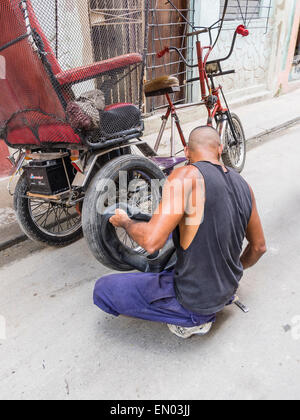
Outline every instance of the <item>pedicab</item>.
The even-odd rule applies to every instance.
[[[93,254],[102,264],[119,271],[137,269],[144,271],[159,271],[174,263],[174,250],[171,238],[162,251],[150,256],[122,230],[113,228],[108,219],[117,207],[122,207],[136,220],[149,220],[160,199],[164,179],[176,165],[184,163],[186,159],[174,153],[174,123],[178,128],[182,144],[186,143],[171,95],[179,89],[179,79],[169,76],[148,82],[143,90],[147,55],[149,0],[136,0],[130,7],[121,0],[116,1],[113,8],[91,8],[92,2],[22,0],[0,0],[0,60],[1,67],[0,90],[0,137],[11,148],[16,150],[11,160],[20,176],[14,192],[14,204],[19,224],[29,238],[53,246],[66,246],[84,236]],[[227,158],[231,149],[240,150],[244,164],[245,150],[245,137],[238,119],[231,116],[229,109],[221,107],[218,88],[213,85],[213,77],[222,74],[221,60],[210,63],[201,56],[205,49],[197,38],[198,63],[202,93],[202,103],[209,111],[208,125],[214,120],[220,129],[225,130]],[[171,154],[167,157],[159,157],[158,152],[162,133],[166,126],[165,119],[154,149],[143,139],[144,125],[142,113],[145,96],[166,95],[169,104],[166,118],[172,116]],[[212,28],[199,29],[192,25],[192,36],[197,36],[204,31],[211,35]],[[246,35],[245,28],[240,28],[235,34],[232,49],[237,35]],[[218,27],[221,32],[227,6],[228,0]],[[120,15],[125,16],[125,23],[120,25]],[[104,28],[98,25],[104,20],[106,24]],[[205,83],[210,91],[206,95]],[[165,49],[159,56],[169,51]]]
[[[5,64],[5,75],[1,79],[0,117],[1,135],[9,147],[20,151],[15,163],[22,172],[14,193],[14,204],[19,224],[29,238],[53,246],[64,246],[81,238],[83,230],[91,250],[100,261],[114,269],[127,270],[133,268],[121,260],[122,249],[130,249],[129,238],[122,238],[114,229],[108,242],[117,243],[118,249],[111,251],[100,232],[103,215],[96,211],[96,215],[92,215],[95,206],[105,206],[108,196],[101,193],[101,188],[105,189],[110,180],[117,180],[120,169],[127,172],[128,183],[135,184],[135,190],[128,192],[129,199],[134,200],[133,196],[148,186],[152,179],[162,180],[166,176],[157,163],[148,158],[157,154],[142,140],[144,126],[141,113],[142,101],[142,85],[144,77],[146,28],[136,28],[137,38],[133,44],[124,30],[118,31],[119,38],[114,40],[123,44],[123,54],[114,56],[98,62],[93,53],[92,62],[85,66],[62,69],[50,39],[53,17],[53,2],[39,2],[27,0],[0,0],[0,20],[1,24],[0,45],[1,64]],[[146,198],[142,204],[145,211],[158,203],[159,198],[155,193]],[[144,2],[139,2],[135,15],[135,19],[146,19],[147,11]],[[130,94],[126,96],[124,89],[130,83]],[[132,151],[134,146],[141,152],[135,156]],[[126,101],[130,95],[136,102]],[[53,45],[58,44],[59,34]]]

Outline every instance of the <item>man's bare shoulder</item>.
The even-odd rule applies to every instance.
[[[193,165],[188,165],[181,167],[174,170],[168,179],[171,181],[175,179],[178,179],[183,181],[186,179],[197,179],[202,178],[202,176],[199,170]]]

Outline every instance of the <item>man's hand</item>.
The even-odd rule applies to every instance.
[[[122,209],[117,209],[114,216],[111,217],[109,221],[115,227],[121,227],[125,229],[127,228],[131,220],[125,211],[121,210]]]

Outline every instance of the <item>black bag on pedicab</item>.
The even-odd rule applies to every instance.
[[[108,134],[118,133],[139,127],[141,123],[141,112],[138,107],[131,104],[117,104],[106,108],[104,112],[100,113],[101,117],[101,131]]]

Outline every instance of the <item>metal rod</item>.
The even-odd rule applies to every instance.
[[[56,33],[55,48],[56,58],[58,58],[58,33],[59,29],[58,26],[58,0],[55,0],[55,27]]]
[[[194,30],[195,28],[193,24],[181,13],[180,9],[177,8],[171,0],[167,0],[167,4],[168,2],[179,14],[186,23],[187,24]]]
[[[176,116],[173,112],[172,114],[171,127],[171,157],[174,157],[175,155],[175,132],[176,122],[175,120]]]
[[[165,116],[163,116],[163,119],[159,134],[154,147],[155,152],[158,152],[160,146],[164,131],[165,131],[166,127],[169,117],[170,113],[169,113]]]
[[[72,190],[72,187],[70,181],[68,172],[66,166],[65,162],[65,158],[62,158],[62,160],[66,176],[69,188],[69,190]]]

